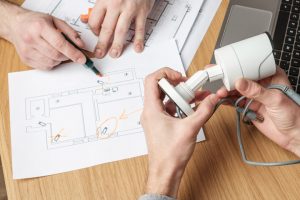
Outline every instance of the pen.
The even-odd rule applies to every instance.
[[[76,45],[68,36],[63,33],[62,34],[66,40],[74,46],[74,47],[82,52],[86,58],[86,63],[83,65],[87,68],[93,71],[96,75],[101,77],[102,76],[101,74],[95,66],[93,61],[83,52],[81,48]]]

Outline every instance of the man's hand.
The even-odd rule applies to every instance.
[[[272,84],[280,84],[285,85],[290,87],[290,84],[283,70],[278,68],[276,73],[273,77],[263,80],[258,83],[248,80],[242,79],[237,81],[235,85],[237,90],[240,93],[236,94],[234,91],[231,95],[232,97],[237,96],[243,95],[250,99],[256,100],[250,108],[258,113],[264,117],[264,121],[262,123],[255,121],[252,122],[259,130],[269,138],[282,147],[294,153],[300,157],[300,107],[297,105],[279,90],[264,88]],[[225,97],[229,95],[225,88],[221,88],[217,93],[219,97]]]
[[[174,84],[178,84],[183,78],[180,73],[172,70],[168,68],[164,68],[148,76],[145,82],[145,92],[144,109],[141,118],[141,122],[145,132],[148,147],[149,173],[146,193],[155,194],[161,194],[176,197],[181,178],[185,168],[194,150],[196,142],[196,137],[200,129],[209,118],[213,111],[215,106],[219,99],[216,95],[210,95],[206,92],[201,92],[197,93],[197,100],[203,100],[194,114],[184,119],[173,118],[174,107],[172,107],[170,103],[167,107],[164,106],[162,98],[162,93],[158,86],[158,81],[164,77]]]
[[[94,7],[88,22],[90,27],[94,34],[99,36],[99,41],[96,48],[95,53],[96,57],[103,58],[106,54],[110,47],[109,53],[111,57],[116,58],[121,55],[128,31],[133,21],[135,22],[135,32],[134,45],[136,52],[142,52],[144,47],[144,39],[145,31],[146,19],[152,8],[155,0],[97,0],[95,7]]]
[[[48,15],[29,11],[13,5],[4,2],[0,2],[1,4],[5,4],[4,8],[10,16],[10,20],[7,24],[7,34],[3,34],[3,37],[13,43],[23,62],[32,67],[46,70],[50,69],[64,61],[70,59],[75,62],[83,64],[86,60],[84,55],[67,41],[66,41],[61,32],[65,33],[66,35],[80,47],[83,47],[83,43],[75,30],[74,30],[64,22]]]

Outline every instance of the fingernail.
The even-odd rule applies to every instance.
[[[243,79],[241,79],[237,81],[237,83],[236,88],[240,91],[246,91],[248,87],[249,84],[247,80]]]
[[[86,62],[86,58],[84,57],[80,57],[77,61],[78,63],[83,64]]]
[[[143,45],[139,43],[135,45],[135,48],[137,52],[142,52],[143,50]]]
[[[95,54],[96,57],[98,58],[102,58],[103,56],[103,51],[100,49],[96,49]]]
[[[111,57],[115,58],[119,57],[119,51],[117,49],[113,48],[110,53]]]

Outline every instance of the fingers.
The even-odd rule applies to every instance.
[[[197,91],[195,94],[195,99],[190,103],[194,103],[198,101],[201,101],[211,94],[211,92],[207,91]],[[165,104],[165,108],[168,114],[169,113],[173,117],[176,112],[176,104],[171,100],[170,100]]]
[[[40,53],[46,57],[47,57],[56,61],[60,61],[60,62],[68,60],[68,58],[60,52],[58,51],[49,44],[43,39],[41,37],[35,46],[35,49],[40,52]]]
[[[279,67],[277,67],[276,72],[276,73],[272,78],[272,83],[280,84],[289,86],[290,88],[291,86],[291,85],[286,74],[284,70]]]
[[[158,81],[163,78],[165,78],[171,81],[181,80],[182,74],[169,68],[163,68],[151,74],[146,77],[145,82],[145,100],[144,98],[145,105],[145,109],[162,110],[164,110],[162,106],[162,101],[160,98],[161,92],[158,85]]]
[[[26,63],[32,67],[37,69],[46,70],[50,70],[55,66],[61,63],[61,61],[54,60],[43,55],[38,51],[36,50],[32,50],[30,54],[29,58],[26,59]]]
[[[211,94],[211,92],[210,91],[206,91],[202,90],[204,91],[196,91],[195,96],[195,100],[194,98],[193,102],[201,101]]]
[[[189,121],[190,125],[192,129],[200,129],[210,117],[213,113],[214,109],[216,105],[220,99],[216,94],[212,94],[208,96],[207,96],[200,104],[195,112],[190,116],[184,119],[188,121]]]
[[[228,96],[229,94],[229,93],[226,88],[225,86],[221,87],[216,93],[220,98],[224,98]]]
[[[95,52],[95,56],[98,58],[102,58],[106,55],[109,44],[110,45],[112,37],[114,33],[115,27],[116,27],[119,16],[119,12],[116,12],[112,10],[108,11],[110,12],[107,12],[100,31],[98,44],[97,44]]]
[[[257,83],[249,80],[243,79],[239,79],[235,84],[236,89],[241,93],[241,95],[248,97],[246,98],[254,99],[261,103],[265,105],[272,105],[274,102],[274,95],[272,91],[267,89],[263,87]]]
[[[114,58],[116,58],[120,56],[122,52],[125,40],[126,40],[127,33],[130,27],[132,21],[133,15],[132,17],[131,13],[122,13],[119,18],[117,24],[114,35],[114,39],[113,42],[110,52],[110,56]]]
[[[73,41],[78,47],[83,48],[84,48],[84,44],[79,35],[75,30],[66,23],[63,21],[59,19],[55,18],[53,18],[54,23],[57,29],[61,31]]]
[[[77,49],[65,39],[61,33],[53,27],[49,26],[45,26],[41,34],[41,37],[45,40],[53,47],[58,51],[60,52],[73,61],[82,64],[86,63],[86,59],[82,52],[81,52]],[[70,38],[73,34],[73,39],[74,39],[74,34],[70,33],[68,30],[64,29],[60,31],[65,32],[70,35]],[[76,44],[78,42],[77,40],[73,40]],[[60,28],[63,28],[63,26],[60,26]],[[57,23],[59,24],[61,25],[61,23]]]
[[[101,24],[102,24],[106,14],[106,10],[102,2],[100,3],[97,2],[91,13],[91,14],[88,20],[88,23],[93,33],[98,36],[100,32]]]
[[[143,51],[144,47],[144,43],[145,39],[144,40],[145,35],[146,17],[143,13],[141,13],[136,17],[135,24],[135,32],[134,43],[134,47],[135,51],[139,53]]]

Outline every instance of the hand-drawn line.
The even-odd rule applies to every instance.
[[[118,127],[118,119],[115,117],[111,117],[107,119],[100,124],[96,131],[97,138],[100,139],[107,139],[111,137],[115,134]],[[110,123],[114,123],[112,127],[110,127],[111,129],[110,131],[109,128]]]
[[[62,133],[64,130],[64,128],[62,129],[56,134],[53,134],[55,135],[51,137],[52,143],[54,142],[58,142],[58,140],[62,137],[63,137]]]
[[[138,108],[140,109],[137,109],[131,112],[126,113],[126,111],[127,110],[123,109],[123,112],[120,114],[119,119],[122,120],[128,119],[129,116],[140,112],[144,109],[142,108]]]

